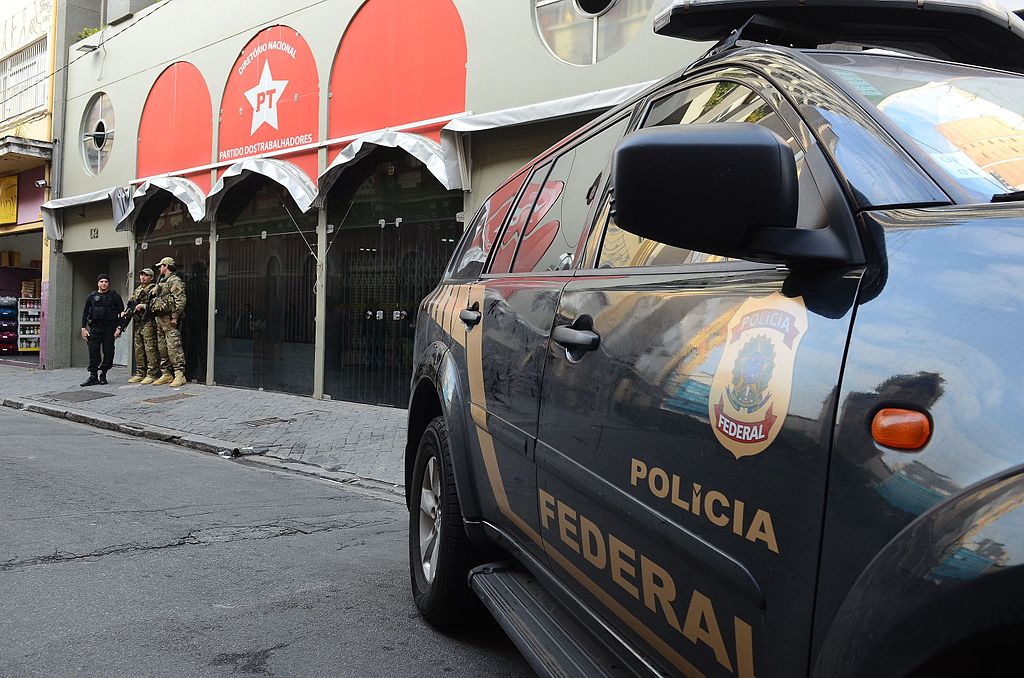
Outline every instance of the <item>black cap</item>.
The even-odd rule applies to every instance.
[[[109,276],[105,273],[101,273],[97,278],[97,282],[101,281],[102,280],[107,280],[109,283]]]

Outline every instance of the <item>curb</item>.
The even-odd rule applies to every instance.
[[[235,443],[199,435],[183,433],[157,426],[126,421],[115,417],[68,408],[40,403],[26,399],[4,398],[2,404],[6,407],[68,420],[101,429],[115,431],[129,435],[169,443],[226,457],[239,456],[242,448]]]
[[[324,480],[350,486],[373,496],[380,497],[390,502],[405,504],[406,499],[403,487],[386,482],[360,476],[349,472],[333,471],[308,463],[264,454],[257,456],[242,455],[238,460],[243,463],[259,465],[318,478]]]
[[[171,444],[228,458],[234,458],[360,488],[373,493],[384,494],[405,501],[404,488],[389,482],[366,477],[340,470],[332,470],[306,462],[273,455],[234,443],[196,434],[185,433],[154,425],[123,420],[115,417],[18,398],[3,398],[0,403],[4,407],[50,416],[128,435]]]

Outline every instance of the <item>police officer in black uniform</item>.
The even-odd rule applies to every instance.
[[[83,310],[81,336],[88,343],[90,359],[88,368],[90,376],[81,386],[103,385],[107,384],[106,374],[113,364],[115,339],[121,336],[120,315],[124,308],[123,300],[116,291],[110,290],[110,282],[107,274],[100,274],[97,279],[97,291],[90,293]]]

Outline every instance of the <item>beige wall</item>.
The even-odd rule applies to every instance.
[[[84,56],[71,45],[67,113],[67,138],[63,195],[74,195],[128,183],[135,175],[135,145],[141,113],[150,88],[164,68],[177,60],[186,60],[196,65],[206,78],[216,119],[229,70],[244,45],[263,28],[283,22],[299,31],[309,44],[318,65],[322,91],[329,80],[331,66],[345,27],[361,5],[361,0],[330,0],[296,11],[286,3],[246,0],[173,0],[144,9],[131,20],[86,39],[86,43],[105,45]],[[560,62],[546,49],[534,27],[532,0],[453,0],[462,18],[467,38],[468,59],[467,110],[480,113],[545,101],[659,78],[685,66],[707,47],[644,32],[617,53],[593,66],[581,67]],[[82,116],[91,96],[102,91],[110,95],[115,113],[116,137],[108,164],[97,177],[86,174],[78,145]],[[320,138],[325,140],[328,97],[321,93]],[[649,22],[662,3],[656,1]]]
[[[114,230],[111,208],[108,203],[92,203],[82,206],[64,209],[64,231],[63,250],[65,254],[95,250],[118,248],[125,248],[124,258],[128,257],[127,249],[131,244],[130,234],[124,231],[118,232]]]
[[[565,136],[593,119],[596,115],[590,114],[526,125],[478,132],[473,135],[470,153],[472,160],[472,191],[466,194],[465,203],[466,225],[470,222],[471,217],[487,197],[506,179],[518,169]]]

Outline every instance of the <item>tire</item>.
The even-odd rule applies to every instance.
[[[416,605],[423,618],[437,628],[449,628],[475,620],[482,606],[467,585],[467,572],[482,560],[480,551],[469,540],[465,531],[453,473],[447,428],[444,418],[439,416],[430,421],[421,437],[413,469],[409,527],[409,549],[411,582]]]

